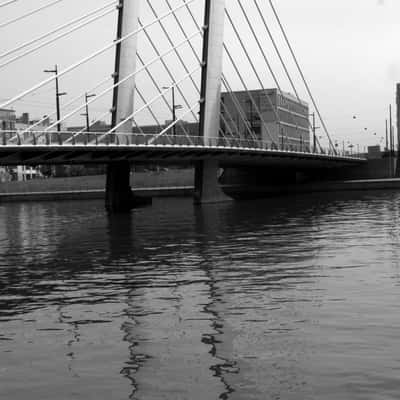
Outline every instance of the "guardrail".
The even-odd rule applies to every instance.
[[[330,149],[319,149],[313,153],[309,144],[305,143],[294,145],[282,144],[278,145],[260,140],[241,138],[230,138],[226,137],[208,138],[200,136],[146,134],[134,133],[115,133],[105,135],[105,132],[80,132],[76,133],[72,132],[38,131],[21,132],[15,131],[0,131],[0,146],[63,146],[67,147],[80,146],[161,146],[188,147],[228,148],[237,149],[255,149],[273,151],[324,155],[363,159],[365,155],[338,151],[334,152]]]

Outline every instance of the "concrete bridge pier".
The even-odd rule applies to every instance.
[[[218,161],[210,160],[205,160],[197,163],[195,167],[195,185],[194,200],[195,204],[206,204],[223,202],[232,201],[233,199],[225,194],[220,187],[218,178],[219,166]]]
[[[130,174],[131,170],[129,162],[122,161],[108,164],[107,168],[106,187],[106,194],[105,201],[106,211],[114,213],[130,211],[134,206],[134,199],[130,184]]]

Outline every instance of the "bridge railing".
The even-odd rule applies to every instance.
[[[297,146],[284,144],[279,145],[261,140],[256,140],[252,138],[239,138],[227,137],[207,138],[200,136],[174,135],[168,135],[132,133],[117,133],[107,134],[104,132],[76,132],[64,131],[60,132],[50,131],[24,131],[20,132],[16,131],[3,131],[0,131],[0,146],[63,146],[67,147],[80,146],[144,146],[201,147],[235,149],[252,149],[282,152],[304,153],[311,154],[332,155],[355,158],[364,158],[364,154],[352,154],[348,152],[343,153],[338,151],[335,154],[332,150],[326,149],[320,149],[314,153],[311,147],[308,143],[302,143]]]

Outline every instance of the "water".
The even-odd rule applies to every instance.
[[[297,399],[397,399],[400,387],[399,311],[400,295],[400,193],[381,193],[305,196],[209,206],[195,209],[189,199],[156,200],[153,207],[134,211],[130,216],[106,217],[102,202],[77,202],[8,204],[0,207],[0,400],[97,399]]]

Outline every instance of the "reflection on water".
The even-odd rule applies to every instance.
[[[398,347],[400,284],[399,257],[400,194],[396,193],[355,194],[304,196],[269,200],[196,207],[187,199],[156,200],[152,208],[137,210],[127,216],[106,216],[101,202],[72,202],[0,205],[0,399],[11,399],[195,399],[396,399],[400,385]]]

